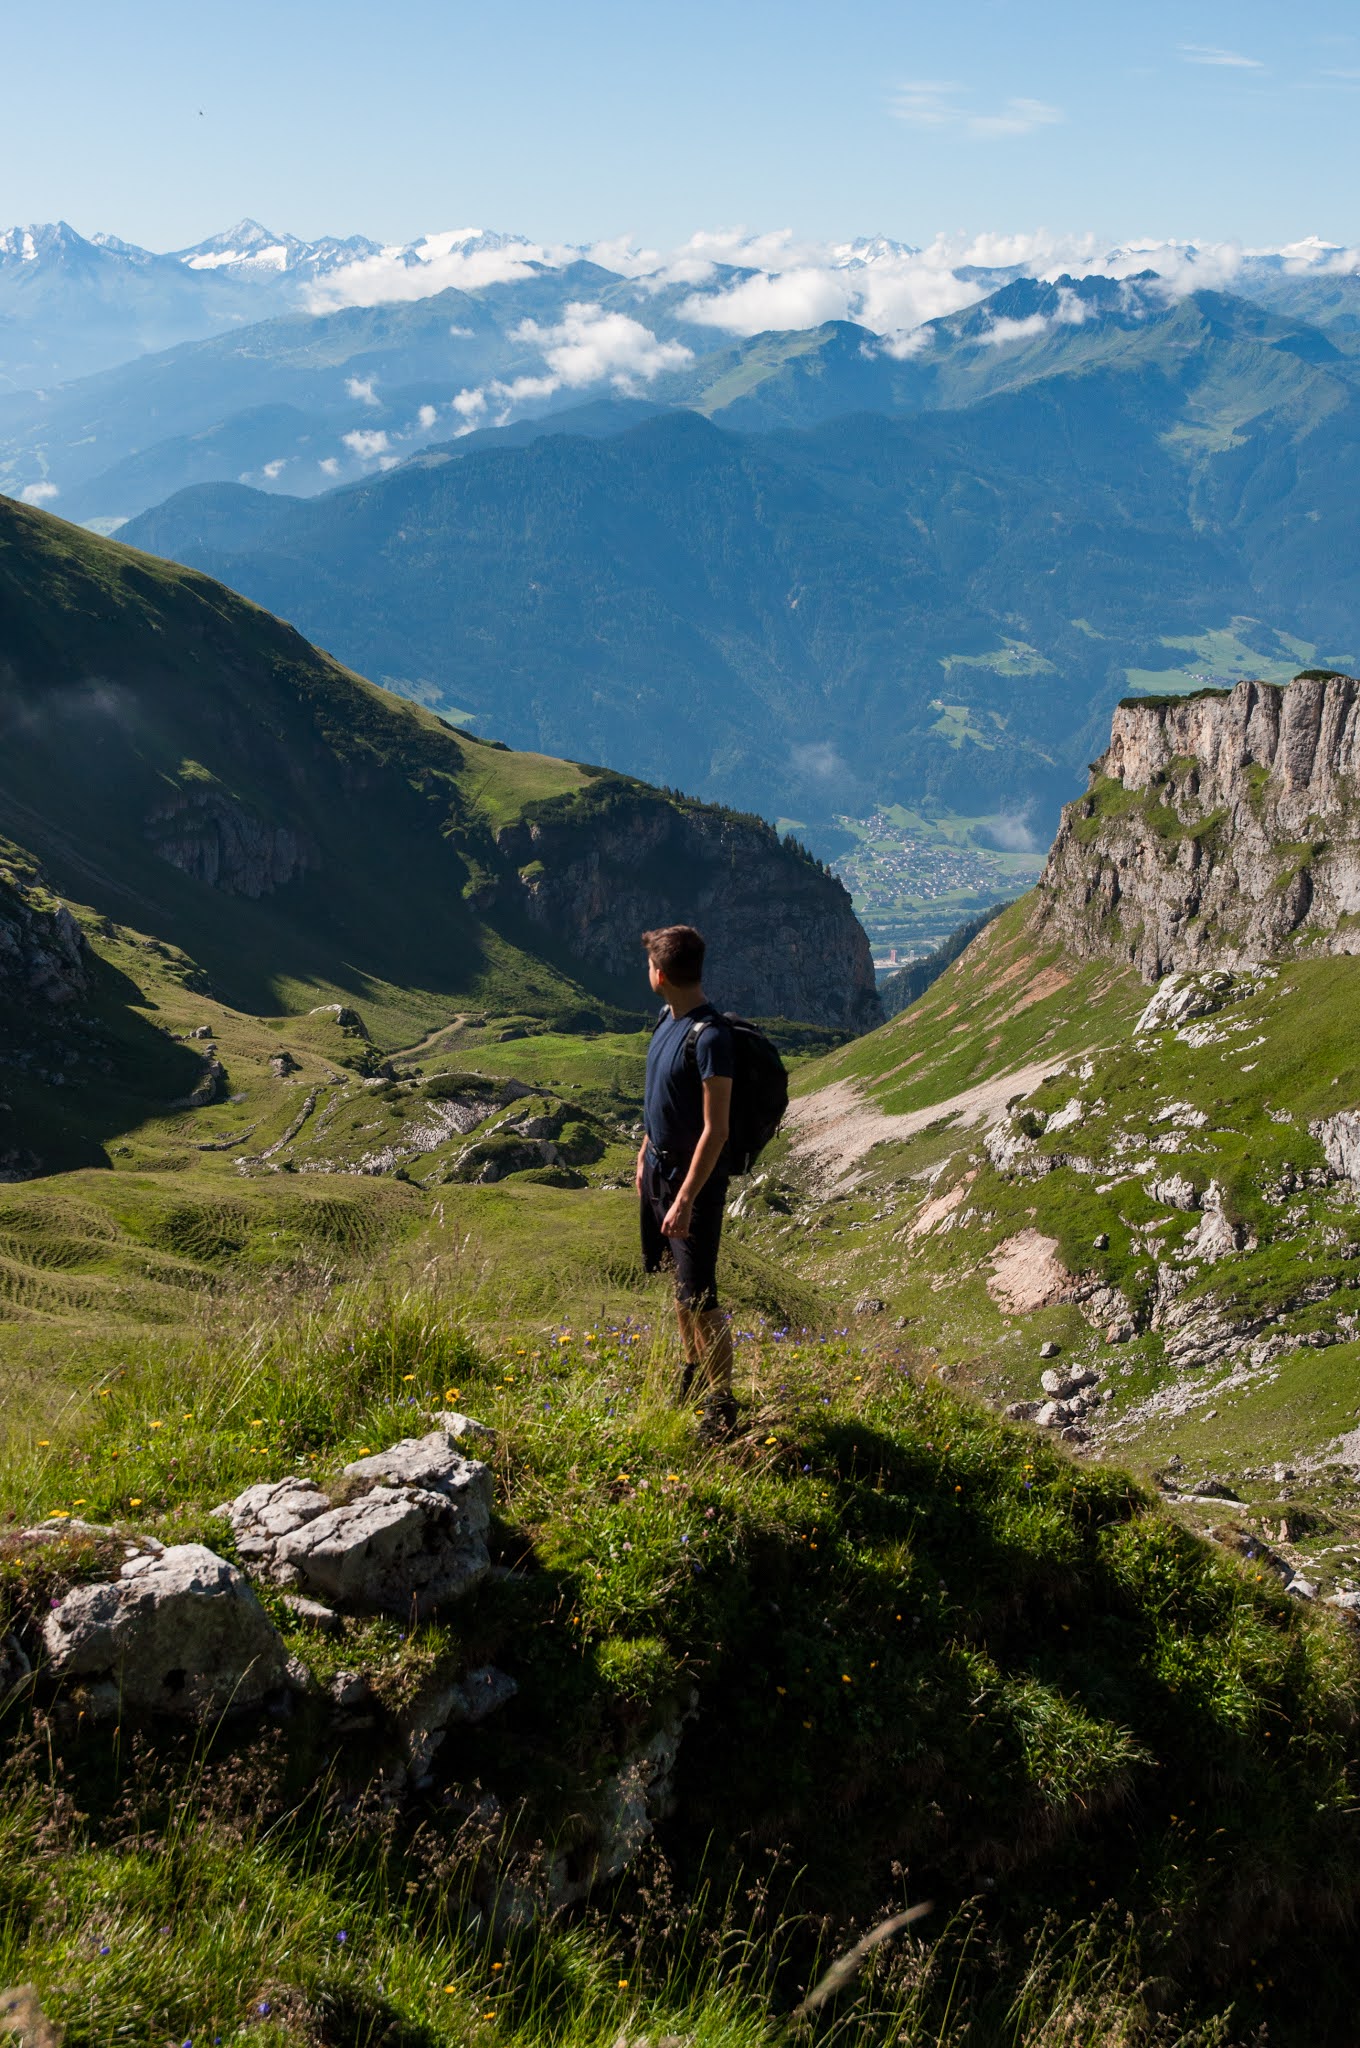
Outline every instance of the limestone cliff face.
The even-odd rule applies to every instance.
[[[837,1028],[866,1029],[881,1021],[869,945],[843,884],[758,822],[709,808],[631,792],[595,809],[547,806],[544,815],[507,828],[498,835],[497,848],[514,870],[519,898],[533,921],[556,936],[574,955],[619,978],[641,983],[640,931],[666,923],[690,922],[703,931],[709,947],[708,990],[720,1007],[756,1016],[775,1016]]]
[[[1149,982],[1172,970],[1238,966],[1291,953],[1360,953],[1360,681],[1309,672],[1284,687],[1245,680],[1233,689],[1180,700],[1124,703],[1115,713],[1109,752],[1094,766],[1087,794],[1067,807],[1039,887],[1041,920],[1072,952],[1130,960]]]
[[[81,931],[65,905],[53,901],[18,877],[0,875],[0,999],[13,1002],[65,1004],[87,993],[88,984],[86,945]]]
[[[239,803],[216,790],[186,790],[156,808],[147,821],[146,834],[158,856],[210,887],[255,900],[284,886],[315,863],[315,856],[301,834],[288,825],[270,824],[253,815]]]

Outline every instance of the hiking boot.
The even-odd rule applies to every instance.
[[[705,1401],[698,1425],[698,1436],[702,1443],[724,1443],[735,1434],[738,1424],[738,1412],[735,1400],[729,1395],[715,1395]]]

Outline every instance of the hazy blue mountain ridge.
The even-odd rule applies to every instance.
[[[1156,278],[1014,279],[985,301],[892,342],[848,320],[738,340],[692,317],[690,284],[624,279],[582,260],[474,291],[448,290],[412,302],[272,318],[213,339],[196,341],[53,391],[0,398],[0,486],[18,494],[38,480],[54,487],[53,508],[80,521],[116,524],[196,481],[241,481],[298,495],[333,487],[509,415],[516,425],[590,402],[689,406],[744,431],[808,424],[858,410],[902,414],[974,403],[982,396],[1086,365],[1161,354],[1178,377],[1194,373],[1183,359],[1210,340],[1202,309],[1213,298],[1235,308],[1226,334],[1344,364],[1348,359],[1324,334],[1298,320],[1207,292],[1176,302]],[[636,377],[543,389],[544,350],[571,308],[585,306],[597,320],[618,316],[691,357],[647,379]],[[264,452],[259,437],[260,409],[281,405],[299,414]],[[750,272],[719,271],[716,285],[738,285]],[[453,407],[467,393],[481,393],[470,413]]]
[[[39,478],[52,481],[59,494],[53,508],[79,521],[125,519],[197,478],[202,436],[213,436],[210,472],[224,482],[255,471],[250,480],[269,488],[264,463],[280,463],[281,488],[313,493],[372,468],[374,459],[345,443],[345,433],[385,435],[397,456],[450,435],[460,423],[451,403],[463,391],[543,373],[542,346],[525,326],[551,331],[572,304],[585,303],[633,317],[641,304],[648,328],[660,340],[717,352],[727,340],[718,330],[686,324],[677,315],[689,287],[654,293],[585,261],[467,292],[452,287],[407,303],[347,307],[321,314],[290,311],[225,334],[196,339],[55,389],[0,396],[0,485],[15,495]],[[255,434],[259,410],[288,405],[302,416],[261,459]],[[579,404],[583,392],[567,386],[556,400],[561,407]],[[421,408],[438,408],[439,425],[421,423]],[[550,410],[552,397],[529,409]]]
[[[938,408],[897,419],[864,412],[800,429],[737,434],[682,408],[597,440],[552,431],[514,447],[490,435],[425,451],[416,463],[310,501],[205,485],[134,521],[126,538],[207,570],[289,617],[354,665],[515,743],[611,761],[634,772],[799,818],[926,795],[970,813],[1031,806],[1044,817],[1070,788],[1120,695],[1200,665],[1352,660],[1360,612],[1352,473],[1360,456],[1357,363],[1316,330],[1216,292],[1153,305],[1143,282],[1078,320],[1050,318],[1067,288],[1023,283],[1001,295],[1015,322],[1043,321],[1009,345],[989,343],[979,315],[956,316],[902,370]],[[807,337],[759,337],[775,384],[848,359],[855,379],[877,369],[838,326]]]
[[[160,254],[108,235],[86,238],[62,221],[0,231],[0,392],[31,390],[92,375],[143,355],[260,320],[262,311],[298,306],[308,285],[378,248],[361,236],[304,242],[293,236],[277,236],[250,220],[185,250]]]

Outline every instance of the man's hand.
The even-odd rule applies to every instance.
[[[666,1213],[661,1225],[661,1231],[664,1236],[685,1238],[689,1235],[693,1206],[693,1197],[685,1194],[682,1190]]]

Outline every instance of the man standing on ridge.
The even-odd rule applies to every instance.
[[[685,1361],[680,1393],[703,1392],[702,1433],[716,1438],[729,1434],[737,1419],[732,1389],[733,1350],[729,1323],[717,1300],[716,1267],[728,1181],[727,1147],[735,1059],[732,1031],[702,990],[705,941],[693,927],[677,925],[643,933],[651,986],[665,1004],[649,1047],[645,1083],[644,1136],[636,1167],[644,1267],[655,1274],[669,1258],[674,1267],[676,1307]]]

